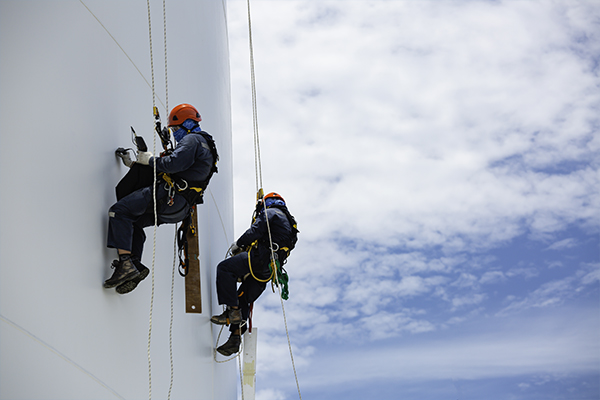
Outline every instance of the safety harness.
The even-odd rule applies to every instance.
[[[202,135],[206,142],[201,142],[202,147],[210,151],[213,158],[213,163],[210,171],[206,179],[201,181],[187,181],[176,174],[160,173],[159,176],[165,183],[165,188],[168,192],[168,201],[167,203],[170,207],[174,202],[174,195],[178,194],[185,198],[190,206],[203,203],[203,197],[204,191],[208,185],[214,173],[218,173],[217,163],[219,159],[215,143],[211,135],[204,131],[196,132],[188,131],[188,134],[198,134]]]
[[[289,286],[288,288],[289,277],[287,272],[283,267],[287,260],[297,241],[297,233],[299,233],[296,220],[289,212],[286,207],[282,207],[277,205],[273,205],[268,208],[277,208],[285,214],[292,229],[292,233],[289,246],[280,247],[277,243],[273,242],[272,254],[274,258],[269,263],[270,276],[266,279],[261,279],[256,276],[253,271],[251,261],[251,252],[253,248],[258,248],[259,240],[254,241],[249,247],[247,251],[248,255],[249,270],[253,278],[259,282],[267,282],[271,281],[273,291],[275,285],[282,287],[281,294],[282,299],[289,300]],[[277,282],[272,281],[276,276]],[[255,221],[256,214],[252,217]]]
[[[188,130],[188,134],[199,134],[203,136],[207,143],[202,142],[202,146],[206,149],[210,150],[213,158],[213,163],[210,171],[206,179],[202,181],[187,181],[174,174],[162,173],[161,178],[165,183],[165,188],[168,192],[168,199],[167,203],[169,206],[173,204],[175,194],[178,194],[185,198],[189,206],[189,211],[183,220],[177,231],[177,241],[179,261],[179,274],[184,277],[187,275],[189,262],[187,233],[189,230],[192,236],[196,236],[195,227],[191,222],[193,213],[195,212],[197,204],[202,204],[204,192],[208,185],[210,180],[214,174],[218,172],[217,163],[219,158],[214,140],[211,135],[204,131],[196,132],[192,132]]]

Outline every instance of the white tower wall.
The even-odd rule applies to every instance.
[[[148,335],[151,294],[151,275],[134,292],[122,296],[102,288],[102,282],[111,275],[110,264],[117,252],[106,248],[107,210],[115,201],[114,187],[127,170],[114,155],[116,147],[131,147],[130,124],[153,150],[153,128],[148,16],[146,1],[100,0],[66,1],[0,1],[0,399],[140,399],[149,397]],[[237,391],[236,362],[220,364],[212,360],[216,332],[209,322],[210,315],[219,311],[214,293],[214,268],[225,253],[233,235],[232,172],[228,42],[224,0],[167,1],[168,97],[170,109],[181,102],[194,104],[202,114],[202,128],[215,137],[221,158],[218,174],[213,177],[203,205],[199,206],[202,302],[203,314],[184,314],[184,280],[176,272],[174,292],[173,350],[174,372],[172,399],[235,399]],[[152,397],[166,399],[170,381],[169,335],[174,225],[159,226],[156,242],[155,283],[151,344]],[[162,120],[166,122],[162,1],[151,0],[155,80]],[[142,262],[152,267],[153,227],[145,229],[148,237]]]

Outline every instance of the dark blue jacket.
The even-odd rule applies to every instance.
[[[164,157],[155,157],[150,160],[150,167],[156,162],[156,167],[157,171],[171,174],[175,174],[179,177],[189,182],[203,181],[208,178],[212,166],[214,161],[208,144],[202,135],[193,133],[188,133],[177,144],[172,154]]]
[[[267,267],[270,259],[269,239],[269,235],[266,222],[268,218],[272,242],[277,244],[279,248],[292,246],[293,233],[292,227],[285,213],[281,210],[275,207],[271,207],[258,215],[255,221],[247,231],[239,237],[236,243],[239,247],[244,248],[252,244],[253,242],[258,240],[258,247],[251,252],[251,259],[254,269],[256,264],[256,270],[268,271]]]

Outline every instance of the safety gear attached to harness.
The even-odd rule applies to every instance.
[[[187,216],[183,220],[180,226],[177,231],[177,242],[179,262],[179,273],[182,277],[186,276],[189,270],[188,268],[189,264],[188,241],[187,234],[189,230],[194,237],[197,233],[194,226],[191,222],[193,213],[195,212],[195,208],[191,207],[189,211]]]
[[[169,204],[173,204],[173,200],[176,193],[185,198],[189,205],[202,204],[204,191],[208,185],[214,173],[218,173],[217,163],[219,159],[215,143],[211,135],[206,132],[193,129],[187,134],[197,134],[202,135],[206,142],[201,142],[202,147],[210,151],[213,158],[213,162],[209,174],[205,180],[201,181],[188,181],[179,177],[175,174],[161,173],[160,176],[165,183],[165,189],[169,191]],[[187,120],[187,122],[192,120]]]
[[[178,194],[185,198],[187,202],[190,206],[203,203],[203,194],[208,184],[208,180],[202,181],[187,181],[184,179],[178,177],[174,174],[161,173],[160,176],[161,180],[165,182],[164,188],[168,191],[168,201],[167,203],[169,206],[173,204],[175,194]]]
[[[296,220],[290,213],[284,205],[276,204],[282,200],[276,199],[276,202],[271,204],[271,208],[277,208],[285,214],[292,229],[292,234],[288,246],[281,246],[273,241],[271,250],[273,255],[269,263],[270,276],[266,279],[259,279],[254,273],[251,262],[251,252],[253,248],[257,248],[259,244],[258,240],[255,241],[247,248],[250,273],[254,279],[260,282],[265,282],[272,281],[272,285],[276,285],[281,287],[281,297],[285,300],[289,300],[289,287],[288,289],[289,277],[287,272],[283,267],[287,260],[297,241],[297,233],[299,233]]]
[[[287,247],[279,248],[277,244],[273,243],[274,247],[273,251],[274,259],[271,259],[269,266],[270,276],[266,279],[261,279],[256,276],[252,268],[251,257],[250,253],[254,247],[259,243],[256,241],[248,248],[248,262],[250,273],[255,280],[259,282],[267,282],[272,281],[272,285],[274,284],[281,287],[281,295],[282,299],[287,300],[289,299],[289,286],[288,288],[289,278],[287,272],[283,267],[283,263],[285,263],[285,258],[282,264],[279,258],[279,251],[284,251],[287,256],[291,250]],[[276,278],[277,282],[273,282]]]

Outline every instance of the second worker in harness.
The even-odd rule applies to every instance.
[[[212,316],[211,322],[222,325],[231,323],[230,329],[231,335],[226,343],[217,348],[218,352],[226,356],[237,352],[241,343],[241,335],[246,329],[244,322],[248,319],[250,306],[262,293],[265,289],[267,281],[274,277],[271,259],[273,249],[273,254],[281,265],[285,262],[290,251],[294,248],[297,241],[297,225],[293,216],[289,213],[284,200],[279,194],[273,192],[268,194],[257,204],[255,220],[251,226],[232,246],[231,251],[233,256],[224,260],[217,265],[216,285],[219,304],[227,306],[223,314]],[[242,282],[241,286],[237,289],[237,282]]]
[[[141,262],[143,248],[146,237],[144,228],[155,224],[153,186],[154,175],[153,171],[155,165],[157,174],[156,191],[156,206],[158,224],[181,222],[190,212],[191,207],[202,202],[203,192],[216,168],[218,156],[211,136],[200,128],[201,117],[196,108],[188,104],[180,104],[170,112],[168,125],[176,142],[175,148],[159,157],[154,157],[152,153],[138,151],[137,161],[133,163],[126,157],[120,154],[127,166],[131,167],[130,172],[134,172],[134,163],[141,164],[146,176],[150,170],[150,185],[136,190],[120,198],[109,210],[109,219],[107,247],[117,249],[119,259],[112,262],[114,273],[103,285],[106,289],[116,287],[116,291],[121,294],[131,292],[150,272]]]

